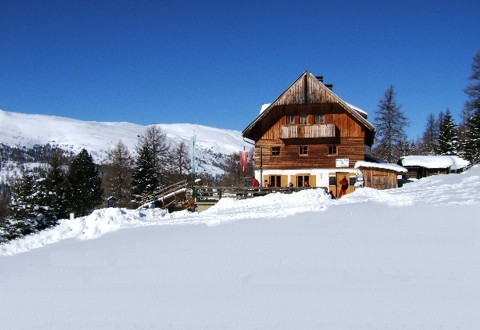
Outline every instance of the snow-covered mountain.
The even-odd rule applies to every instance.
[[[114,147],[120,140],[133,152],[137,144],[138,136],[145,133],[147,126],[140,125],[124,122],[106,122],[84,121],[62,117],[42,115],[25,114],[0,110],[0,143],[13,147],[29,147],[48,144],[78,153],[82,148],[87,149],[97,162],[102,162],[105,158],[107,151]],[[222,172],[215,164],[219,155],[228,155],[248,147],[243,140],[240,131],[221,129],[192,124],[157,124],[165,132],[171,144],[175,145],[183,141],[189,146],[192,136],[196,135],[196,153],[198,160],[198,171],[216,174]]]

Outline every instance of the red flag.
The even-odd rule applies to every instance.
[[[248,152],[246,151],[240,151],[240,165],[243,172],[245,172],[247,163],[248,161]]]

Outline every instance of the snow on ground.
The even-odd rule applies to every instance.
[[[0,319],[4,329],[370,329],[480,329],[480,219],[480,167],[474,167],[462,174],[433,176],[410,183],[401,188],[383,191],[363,188],[339,200],[331,200],[320,190],[310,190],[288,195],[274,194],[247,200],[222,199],[217,205],[202,213],[177,212],[169,214],[161,210],[102,209],[87,217],[63,221],[58,227],[0,247]]]

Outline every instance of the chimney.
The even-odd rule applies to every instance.
[[[333,91],[333,84],[329,83],[331,84],[325,84],[326,87]]]
[[[323,76],[315,76],[315,78],[319,81],[323,83]]]

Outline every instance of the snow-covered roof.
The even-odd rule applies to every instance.
[[[357,161],[354,167],[355,168],[365,167],[370,168],[376,168],[385,169],[397,172],[407,172],[409,171],[405,168],[399,165],[391,163],[378,163],[362,161]]]
[[[267,104],[262,104],[261,108],[259,112],[260,114],[272,104],[270,103],[265,103]]]
[[[467,167],[470,163],[466,160],[457,156],[450,155],[434,156],[416,155],[418,156],[405,156],[401,158],[401,162],[403,166],[418,166],[428,168],[450,168],[451,170],[455,170]]]
[[[362,109],[356,106],[344,101],[349,107],[356,111],[365,116],[368,116],[368,113]]]

